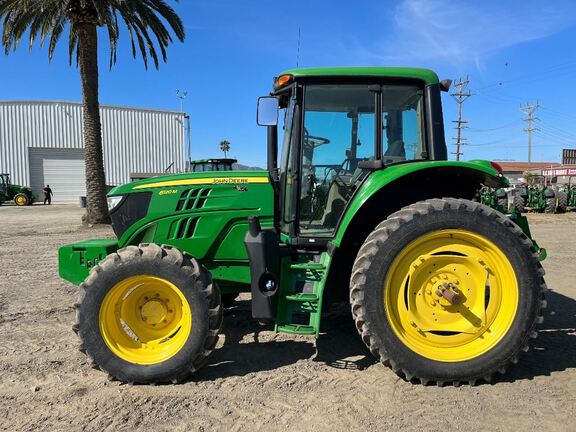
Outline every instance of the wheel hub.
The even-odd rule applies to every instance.
[[[174,315],[172,310],[169,305],[169,298],[161,298],[160,294],[157,293],[152,296],[148,295],[143,296],[138,302],[139,316],[143,323],[148,327],[157,328],[161,328],[170,323]]]
[[[423,332],[453,332],[474,334],[480,331],[485,324],[485,294],[487,275],[488,270],[477,261],[467,256],[443,255],[430,255],[421,255],[413,264],[407,282],[407,300],[408,313],[414,327]]]

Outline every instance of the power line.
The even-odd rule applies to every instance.
[[[524,129],[528,134],[528,172],[531,168],[531,164],[532,142],[532,132],[541,130],[537,127],[533,126],[533,122],[539,119],[533,115],[535,111],[541,107],[537,100],[536,104],[527,104],[523,106],[520,106],[520,110],[525,113],[528,117],[521,119],[527,122],[528,127]]]
[[[461,79],[453,85],[458,90],[450,95],[454,98],[458,104],[458,120],[453,120],[452,122],[458,125],[453,129],[457,129],[457,137],[451,138],[456,141],[456,151],[451,153],[456,155],[456,160],[460,161],[460,156],[464,154],[460,151],[462,145],[464,145],[466,140],[462,135],[462,129],[466,128],[468,121],[462,119],[462,106],[464,101],[465,101],[472,95],[470,91],[466,89],[469,83],[468,75],[464,80]]]

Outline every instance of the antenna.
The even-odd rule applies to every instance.
[[[299,66],[300,54],[301,34],[301,28],[299,25],[298,30],[298,36],[297,51],[296,68],[300,67]]]

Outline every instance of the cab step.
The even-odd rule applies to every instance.
[[[286,257],[282,265],[282,274],[275,330],[276,332],[283,333],[319,336],[323,294],[331,258],[327,252],[323,252],[319,257],[318,261],[311,259],[313,257],[303,257],[301,262],[293,262],[291,257]]]

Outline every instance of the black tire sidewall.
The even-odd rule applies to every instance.
[[[195,358],[202,354],[205,341],[209,331],[209,307],[208,300],[202,292],[203,286],[199,280],[178,266],[160,259],[152,260],[139,257],[135,257],[128,262],[120,264],[100,273],[94,282],[87,288],[85,297],[80,309],[80,332],[85,345],[90,348],[88,352],[99,366],[117,378],[129,382],[155,382],[170,381],[175,377],[185,373]],[[161,363],[150,365],[140,365],[123,360],[112,352],[105,343],[99,328],[99,314],[102,303],[106,295],[116,284],[128,278],[143,275],[148,275],[162,278],[174,284],[183,294],[189,305],[192,316],[192,326],[190,334],[183,347],[174,355]]]
[[[440,381],[448,381],[465,377],[472,379],[480,378],[506,364],[525,346],[539,311],[539,296],[534,287],[540,286],[540,277],[534,265],[530,250],[520,244],[518,234],[493,217],[488,217],[480,212],[460,211],[455,208],[441,211],[434,211],[401,224],[399,228],[391,233],[373,258],[366,272],[364,296],[365,317],[377,346],[385,350],[381,358],[388,358],[400,369],[412,375]],[[447,363],[433,360],[420,356],[403,343],[396,335],[392,328],[384,306],[384,284],[388,271],[397,255],[410,243],[420,237],[431,232],[446,229],[464,230],[479,234],[490,240],[506,254],[516,274],[519,293],[519,300],[515,318],[506,335],[489,351],[471,360]]]

